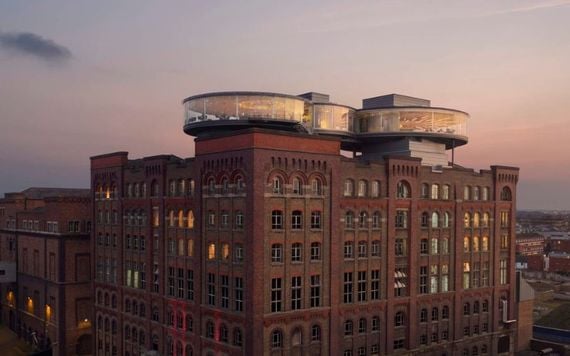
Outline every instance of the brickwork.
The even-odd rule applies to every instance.
[[[89,241],[90,219],[90,202],[87,190],[80,190],[31,188],[23,192],[6,194],[5,198],[0,200],[0,209],[5,210],[0,219],[0,244],[7,247],[0,249],[2,261],[13,261],[17,263],[17,283],[1,285],[2,305],[2,320],[21,337],[40,348],[53,344],[54,355],[66,355],[89,354],[91,343],[91,322],[92,304],[90,287],[90,245]]]
[[[517,318],[514,306],[514,215],[518,169],[498,166],[479,172],[459,167],[434,171],[415,158],[387,157],[383,162],[369,162],[341,157],[339,141],[295,134],[275,133],[256,129],[196,142],[196,159],[183,159],[172,156],[157,156],[129,161],[124,153],[92,157],[93,218],[96,222],[92,241],[95,306],[94,347],[97,354],[133,355],[154,348],[162,354],[301,355],[391,354],[402,349],[429,355],[472,353],[493,354],[514,349],[513,320]]]

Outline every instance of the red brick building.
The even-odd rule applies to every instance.
[[[197,136],[195,157],[187,159],[166,155],[130,160],[126,151],[91,157],[94,233],[92,241],[96,325],[94,347],[97,355],[136,355],[150,349],[166,355],[355,355],[404,354],[447,355],[514,354],[516,339],[514,210],[519,169],[497,165],[479,172],[446,162],[445,150],[467,142],[452,126],[437,127],[454,120],[455,110],[430,108],[428,103],[413,101],[383,103],[384,97],[368,99],[361,111],[329,103],[314,92],[298,97],[258,93],[214,94],[204,103],[204,95],[186,99],[186,132]],[[353,158],[341,156],[341,148],[354,150]],[[399,115],[399,126],[389,123],[395,112]],[[373,132],[406,128],[404,132]]]
[[[70,189],[31,188],[19,193],[8,193],[0,202],[0,261],[17,264],[15,280],[0,285],[2,321],[23,338],[40,349],[52,347],[55,355],[91,354],[91,323],[92,303],[90,287],[90,209],[89,190]]]
[[[517,234],[516,239],[516,253],[521,256],[536,255],[543,255],[545,251],[545,237],[537,233],[525,233],[523,234]]]

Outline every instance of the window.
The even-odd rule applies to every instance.
[[[477,201],[480,200],[480,187],[476,186],[474,186],[473,189],[473,200]]]
[[[316,178],[312,180],[312,191],[313,195],[322,195],[323,191],[322,190],[322,182],[317,178]]]
[[[484,300],[482,303],[482,312],[488,312],[488,306],[489,304],[487,300]]]
[[[419,283],[419,293],[422,294],[427,294],[428,290],[427,285],[428,277],[427,266],[420,266]]]
[[[358,244],[358,257],[361,258],[366,258],[367,256],[367,242],[365,241],[359,241]]]
[[[427,212],[423,212],[421,216],[421,227],[423,228],[427,228],[429,225],[429,214]]]
[[[449,268],[447,264],[442,264],[441,267],[441,292],[448,292],[449,290]]]
[[[352,303],[353,301],[353,273],[351,272],[346,272],[344,273],[343,286],[343,302],[346,303]]]
[[[271,335],[271,344],[272,348],[281,348],[283,345],[283,336],[282,332],[278,330],[274,330]]]
[[[242,244],[237,243],[234,247],[234,262],[238,264],[240,264],[243,262],[244,258],[244,249]]]
[[[474,236],[473,239],[473,252],[479,252],[480,247],[479,242],[479,238],[478,236]]]
[[[464,189],[463,199],[466,200],[471,200],[471,187],[469,186],[465,186]]]
[[[366,333],[367,327],[366,319],[365,318],[361,318],[360,320],[359,318],[358,331],[360,333]]]
[[[406,256],[407,254],[406,240],[401,238],[396,238],[395,241],[395,255],[398,256]]]
[[[409,184],[405,181],[399,181],[397,185],[397,193],[396,197],[399,199],[406,198],[410,198],[410,188]]]
[[[357,288],[357,301],[360,302],[366,301],[366,293],[367,295],[366,286],[367,286],[366,271],[359,271],[358,273]]]
[[[280,278],[272,278],[271,287],[271,312],[278,312],[282,311],[282,279]]]
[[[500,217],[501,227],[509,227],[509,212],[507,211],[501,211],[500,213]]]
[[[243,192],[245,188],[245,184],[244,180],[242,176],[239,176],[235,177],[235,187],[236,193],[241,193]]]
[[[226,275],[220,275],[220,281],[221,301],[221,307],[224,308],[229,308],[229,277]]]
[[[292,212],[291,219],[291,228],[295,230],[297,230],[302,229],[303,225],[302,212],[298,210],[296,210]]]
[[[473,215],[473,227],[475,228],[479,228],[480,226],[480,214],[477,212],[476,211]]]
[[[367,193],[367,182],[364,180],[360,180],[358,184],[358,197],[366,197]]]
[[[238,229],[243,229],[244,225],[244,215],[242,211],[238,210],[235,213],[235,228]]]
[[[482,252],[487,252],[489,249],[489,238],[487,236],[483,236],[482,238],[481,249]]]
[[[463,289],[469,289],[470,287],[470,263],[468,262],[464,262],[463,265]]]
[[[380,299],[379,287],[380,285],[380,277],[379,270],[371,270],[371,286],[370,299],[372,300],[376,300]]]
[[[311,250],[310,248],[311,256],[311,261],[317,261],[321,260],[321,244],[318,242],[315,242],[311,243]]]
[[[431,187],[431,199],[439,199],[439,185],[437,184],[432,184]]]
[[[353,324],[352,320],[348,320],[344,322],[344,335],[347,336],[353,335]]]
[[[426,239],[421,239],[420,242],[420,254],[428,255],[428,240]]]
[[[216,258],[216,247],[215,243],[210,243],[208,246],[208,260],[212,260]]]
[[[443,306],[442,311],[442,319],[445,320],[449,319],[450,314],[449,313],[449,307],[446,305],[447,306]]]
[[[421,186],[421,198],[424,199],[430,198],[429,197],[430,192],[429,189],[429,184],[425,183],[424,182]]]
[[[501,235],[501,243],[500,245],[501,249],[508,249],[509,247],[509,235],[505,233],[504,233],[502,234]]]
[[[235,328],[233,333],[234,337],[233,336],[234,341],[233,342],[235,346],[242,346],[243,344],[243,338],[241,329],[237,328]],[[192,356],[192,353],[189,353],[187,350],[186,355],[187,356]]]
[[[397,311],[394,318],[394,326],[397,327],[404,326],[405,324],[405,316],[403,312],[401,311]]]
[[[354,213],[351,211],[347,211],[345,214],[345,228],[350,229],[354,228]]]
[[[277,176],[272,179],[272,190],[273,194],[283,194],[283,181],[281,177],[280,177]]]
[[[368,215],[366,211],[361,211],[359,215],[359,227],[362,228],[366,228],[368,224]]]
[[[229,215],[228,211],[224,210],[221,213],[221,217],[220,222],[221,228],[227,228],[229,225]]]
[[[466,253],[470,252],[470,238],[467,236],[465,236],[463,240],[464,252]]]
[[[207,286],[208,305],[215,306],[216,302],[216,275],[212,273],[208,273]]]
[[[312,211],[311,214],[311,229],[321,229],[321,211]]]
[[[437,321],[439,318],[439,311],[437,307],[433,307],[432,310],[431,320],[433,321]]]
[[[380,241],[378,240],[374,240],[371,244],[371,249],[370,253],[372,257],[379,257],[380,255]]]
[[[483,262],[482,269],[481,286],[484,287],[489,286],[489,262]]]
[[[470,315],[471,312],[470,307],[470,303],[466,302],[465,304],[464,302],[463,311],[463,315],[466,316]]]
[[[395,224],[396,228],[407,228],[408,216],[408,211],[406,210],[401,209],[396,211],[396,220]]]
[[[381,217],[380,212],[377,211],[373,213],[372,218],[372,227],[373,229],[377,229],[380,228],[380,219]]]
[[[302,260],[302,244],[300,243],[294,243],[292,244],[291,257],[291,261],[294,262],[301,262]]]
[[[193,270],[188,269],[186,279],[187,277],[186,284],[186,298],[189,300],[194,300],[194,279]]]
[[[443,185],[442,188],[442,199],[445,200],[449,200],[450,198],[450,186],[448,185]]]
[[[438,253],[438,239],[436,238],[431,238],[431,254],[433,255],[437,255]]]
[[[480,309],[480,305],[478,301],[475,301],[473,305],[473,314],[479,314]]]
[[[283,215],[282,211],[278,210],[273,210],[272,213],[272,229],[283,229]]]
[[[273,244],[271,250],[272,251],[271,255],[271,259],[272,263],[282,263],[283,261],[283,248],[282,244]]]
[[[234,310],[239,312],[243,311],[243,307],[244,299],[243,301],[244,291],[244,282],[242,277],[235,277],[234,282]]]
[[[313,342],[317,342],[321,340],[321,329],[319,325],[313,325],[311,328],[311,341]]]
[[[351,241],[346,241],[344,244],[344,258],[347,259],[352,258],[354,257],[353,246],[353,242]]]
[[[430,268],[430,293],[438,293],[439,280],[438,265],[431,265]]]
[[[507,261],[506,259],[502,259],[501,261],[500,259],[500,284],[503,285],[507,284],[508,282],[508,272],[507,265],[508,267]]]
[[[376,198],[380,196],[380,182],[378,181],[373,181],[371,185],[371,197]]]
[[[427,309],[423,308],[420,312],[420,322],[424,323],[427,322],[428,318],[428,314]]]
[[[345,197],[349,197],[354,195],[354,182],[350,179],[346,179],[344,185],[344,190],[343,194]]]
[[[208,226],[210,227],[214,227],[216,223],[216,215],[214,211],[210,210],[208,213]]]
[[[313,307],[320,307],[320,300],[321,290],[320,275],[312,275],[310,278],[310,306]]]
[[[303,194],[302,183],[300,179],[298,178],[294,178],[292,184],[293,182],[293,194],[297,195],[301,195]]]
[[[380,331],[380,318],[377,316],[373,316],[371,322],[371,331],[375,332]]]
[[[471,217],[470,213],[466,212],[464,215],[464,227],[466,228],[470,228],[471,226]]]
[[[434,228],[438,228],[439,226],[439,214],[437,212],[433,212],[432,214],[431,221],[431,227]]]
[[[500,194],[501,200],[506,201],[511,201],[512,199],[512,195],[511,191],[509,187],[504,187],[501,192],[501,196]]]
[[[206,324],[206,337],[209,338],[214,338],[214,331],[215,329],[214,324],[212,321],[208,321]]]
[[[291,308],[292,310],[296,310],[301,309],[302,305],[302,278],[299,276],[294,276],[291,280]]]
[[[445,228],[449,228],[450,226],[450,214],[447,212],[445,212],[443,218],[442,227]]]

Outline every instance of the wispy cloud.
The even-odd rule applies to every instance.
[[[529,5],[512,8],[508,9],[500,10],[481,15],[484,16],[490,16],[506,14],[520,13],[546,9],[557,8],[570,6],[570,0],[557,0],[553,1],[544,1],[537,3]]]
[[[43,37],[33,33],[25,32],[20,32],[16,33],[12,32],[7,32],[5,33],[0,33],[0,49],[4,49],[16,53],[24,55],[29,55],[45,61],[62,63],[73,57],[71,51],[63,45],[58,44],[52,40]]]

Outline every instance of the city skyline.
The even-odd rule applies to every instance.
[[[114,150],[127,150],[136,158],[158,153],[171,153],[184,157],[194,156],[193,140],[182,133],[183,97],[208,91],[244,89],[276,91],[295,95],[311,90],[330,94],[332,101],[360,107],[360,99],[394,92],[429,99],[434,106],[453,107],[470,113],[468,146],[456,149],[456,164],[488,170],[487,162],[521,167],[518,208],[570,209],[566,181],[570,176],[570,167],[560,164],[570,145],[564,138],[570,131],[562,116],[568,108],[569,74],[560,70],[570,57],[568,19],[570,1],[511,1],[476,5],[468,1],[403,4],[396,2],[345,4],[293,2],[278,8],[262,2],[213,6],[182,2],[170,7],[147,3],[93,4],[82,2],[64,6],[56,1],[38,4],[0,3],[0,138],[1,192],[18,191],[29,186],[89,187],[89,156]]]

